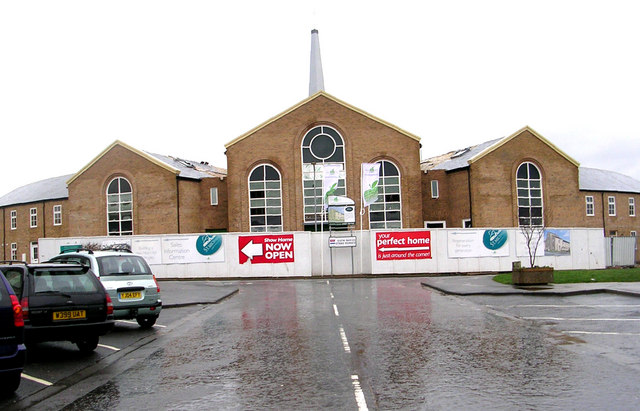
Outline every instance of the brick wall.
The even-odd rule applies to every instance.
[[[124,177],[130,182],[133,192],[133,224],[134,234],[177,233],[177,179],[175,174],[120,145],[116,145],[69,184],[69,212],[71,217],[69,235],[74,236],[98,236],[107,234],[106,191],[108,185],[115,177]]]

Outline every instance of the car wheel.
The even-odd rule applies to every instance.
[[[0,385],[0,391],[3,395],[7,395],[11,394],[17,390],[20,384],[21,380],[21,372],[15,372],[9,374],[5,376],[0,379],[1,384]]]
[[[99,336],[95,335],[96,336],[90,336],[85,338],[81,340],[76,341],[76,344],[81,352],[87,354],[93,352],[97,347],[99,340]]]
[[[145,317],[137,317],[136,319],[141,328],[146,329],[152,328],[158,318],[156,317],[151,317],[147,316]]]

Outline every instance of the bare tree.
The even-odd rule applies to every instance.
[[[544,236],[545,226],[543,225],[520,225],[520,231],[524,236],[529,256],[529,265],[532,269],[535,265],[535,261],[537,256],[537,251],[540,244]]]

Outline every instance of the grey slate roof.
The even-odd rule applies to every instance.
[[[451,151],[445,154],[427,159],[421,161],[421,171],[434,170],[441,170],[450,171],[462,168],[469,167],[468,160],[502,140],[502,138],[492,140],[473,146],[468,147],[464,149]]]
[[[0,207],[5,206],[22,204],[48,200],[63,199],[68,198],[68,191],[66,183],[74,174],[46,179],[20,187],[1,197],[0,198]]]
[[[615,172],[591,168],[580,167],[579,172],[579,189],[587,191],[604,191],[619,192],[640,193],[640,181],[628,176]]]
[[[585,191],[623,192],[634,193],[640,193],[640,181],[628,176],[612,171],[583,167],[579,167],[579,189]],[[451,171],[468,167],[469,165],[468,160],[502,140],[502,138],[486,142],[460,150],[455,150],[442,155],[429,158],[421,161],[421,169],[424,173],[429,170],[440,170]]]
[[[145,153],[166,164],[180,171],[179,177],[199,180],[204,178],[219,177],[226,177],[227,173],[226,169],[221,168],[209,165],[207,162],[201,162],[186,160],[175,157],[167,156],[146,152]]]
[[[33,183],[20,187],[1,197],[0,198],[0,207],[30,203],[51,200],[68,198],[68,190],[66,182],[76,174],[71,174],[63,176],[51,178]],[[179,171],[179,176],[183,178],[201,180],[199,179],[216,177],[221,178],[226,177],[227,174],[225,169],[212,166],[205,162],[199,162],[184,160],[177,158],[149,153],[145,153]]]

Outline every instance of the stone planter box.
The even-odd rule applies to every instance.
[[[544,267],[522,268],[514,267],[512,271],[512,285],[539,285],[553,283],[554,267]]]

